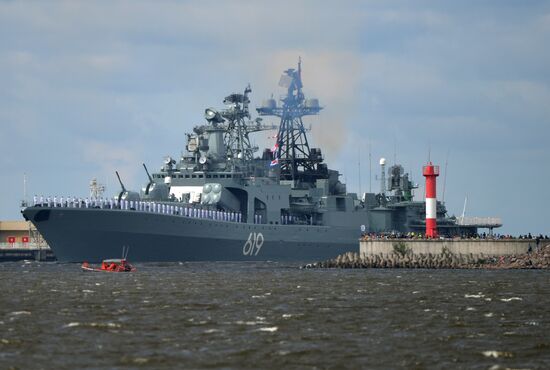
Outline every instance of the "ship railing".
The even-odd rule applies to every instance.
[[[501,218],[495,217],[457,217],[456,221],[457,225],[464,226],[490,227],[498,227],[502,226],[502,222]]]
[[[34,202],[34,206],[40,207],[61,208],[85,208],[98,209],[127,210],[150,213],[162,214],[194,218],[208,219],[229,222],[244,222],[241,212],[222,211],[190,206],[182,206],[175,204],[160,203],[149,201],[118,200],[114,198],[98,198],[54,197],[35,197]],[[261,223],[261,216],[255,219],[255,223]]]
[[[43,249],[49,249],[49,246],[43,244],[31,242],[16,242],[12,243],[4,242],[0,242],[0,250],[7,249],[26,249],[30,250]]]

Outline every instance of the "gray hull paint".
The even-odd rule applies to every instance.
[[[298,225],[277,225],[237,223],[142,212],[101,209],[78,209],[29,207],[23,211],[24,216],[34,224],[53,250],[58,260],[67,262],[96,261],[111,257],[119,256],[124,245],[131,247],[129,259],[133,261],[311,261],[328,259],[345,252],[358,250],[359,229],[355,228]],[[249,253],[251,244],[245,245],[249,238],[254,239],[254,234],[263,236],[263,242],[256,255],[256,247]],[[47,220],[36,216],[38,212],[47,213]]]

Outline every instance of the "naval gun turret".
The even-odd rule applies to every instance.
[[[119,205],[121,200],[130,201],[138,201],[140,198],[139,193],[132,191],[127,190],[124,185],[122,181],[118,172],[119,171],[115,171],[117,177],[122,189],[119,193],[117,197],[117,203],[118,201]]]
[[[141,198],[145,200],[156,201],[167,200],[169,197],[169,185],[165,183],[159,183],[154,181],[149,172],[145,164],[143,162],[143,166],[146,172],[149,182],[141,191]],[[171,167],[173,165],[172,161],[174,161],[170,158],[170,163]]]

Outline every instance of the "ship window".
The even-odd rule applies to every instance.
[[[185,178],[189,178],[191,177],[187,174],[186,173]]]
[[[213,178],[218,178],[218,175],[213,175]]]
[[[221,174],[223,175],[218,176],[221,178],[225,178],[225,175]]]
[[[165,178],[165,175],[162,175],[162,178]]]
[[[178,178],[183,178],[183,175],[178,175]]]
[[[211,175],[206,175],[206,178],[211,178]]]
[[[232,178],[232,176],[233,175],[229,174],[228,173],[227,178]]]
[[[198,177],[195,175],[190,176],[193,178],[194,178]]]
[[[197,176],[200,178],[203,178],[203,175],[201,174]]]

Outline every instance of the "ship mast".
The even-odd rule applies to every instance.
[[[252,162],[254,153],[258,150],[258,147],[251,145],[250,141],[249,134],[254,132],[274,129],[275,127],[261,124],[261,117],[251,122],[251,118],[248,107],[250,102],[248,95],[252,91],[249,84],[245,89],[243,94],[234,93],[226,97],[223,102],[228,107],[220,112],[221,116],[227,121],[224,139],[228,156],[235,167],[243,169],[248,164]]]
[[[274,162],[280,166],[280,179],[305,182],[310,182],[316,178],[326,177],[325,171],[319,171],[318,164],[322,162],[322,156],[319,149],[310,149],[302,117],[309,115],[316,115],[323,108],[319,106],[318,99],[306,99],[302,91],[301,68],[301,60],[299,60],[297,70],[292,68],[285,71],[280,80],[279,86],[287,88],[287,94],[281,98],[282,106],[277,106],[276,102],[272,99],[267,100],[257,111],[261,116],[276,116],[280,118],[280,122],[274,154]]]

